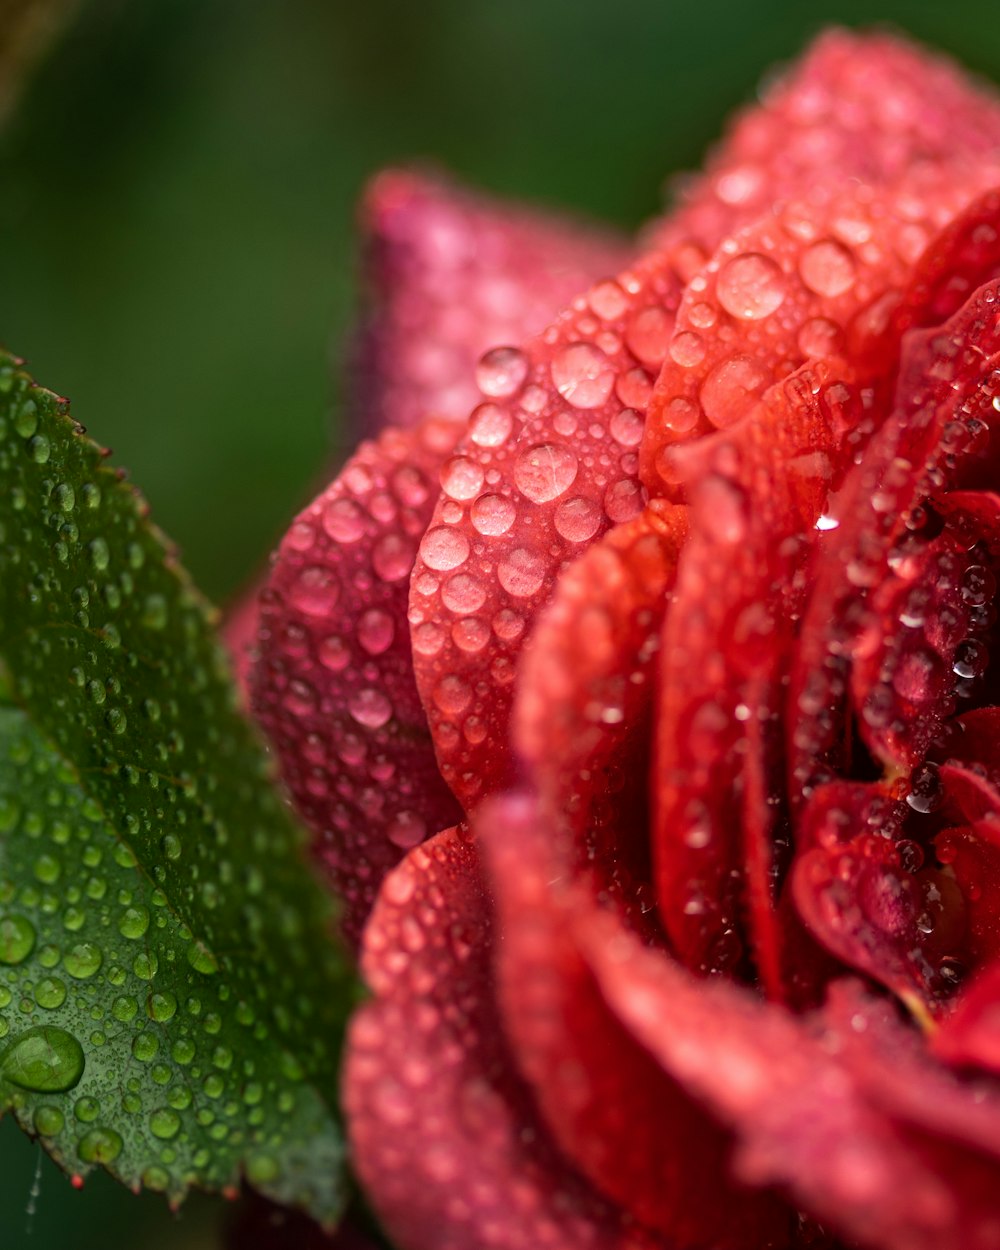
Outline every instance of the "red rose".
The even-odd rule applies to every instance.
[[[746,115],[634,256],[573,226],[524,217],[407,174],[377,181],[366,206],[375,292],[362,347],[366,417],[387,425],[289,529],[264,596],[253,698],[357,940],[363,923],[362,969],[374,995],[351,1027],[344,1087],[356,1168],[385,1226],[404,1250],[545,1247],[714,1247],[729,1250],[856,1243],[899,1250],[982,1250],[1000,1245],[1000,714],[991,653],[1000,527],[995,424],[1000,399],[1000,101],[897,39],[832,33]]]

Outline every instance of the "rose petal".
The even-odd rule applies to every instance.
[[[762,393],[812,358],[848,355],[858,383],[886,376],[894,364],[897,339],[886,335],[892,312],[914,271],[914,263],[928,241],[1000,177],[997,166],[985,165],[969,170],[918,169],[892,188],[852,187],[822,205],[795,203],[775,207],[772,213],[728,239],[686,291],[678,312],[670,349],[652,396],[642,447],[642,479],[652,494],[675,493],[683,482],[683,461],[673,454],[676,445],[744,418]],[[899,246],[901,220],[921,241],[912,251]]]
[[[863,738],[877,759],[904,769],[921,759],[938,733],[947,708],[937,681],[930,699],[921,701],[921,716],[907,719],[907,694],[920,691],[919,674],[932,675],[951,658],[972,619],[969,615],[912,614],[903,600],[891,621],[870,607],[869,588],[878,587],[873,601],[885,603],[892,597],[896,584],[920,573],[920,556],[926,545],[919,532],[926,518],[919,509],[928,495],[946,486],[960,464],[973,460],[996,413],[990,398],[1000,390],[1000,359],[992,360],[1000,345],[994,302],[998,284],[985,285],[944,328],[912,332],[906,344],[894,412],[840,492],[835,511],[841,523],[819,568],[812,598],[805,617],[793,675],[791,705],[804,711],[790,738],[792,794],[808,793],[811,777],[842,753],[845,693],[851,692]],[[962,531],[956,527],[954,545],[961,555]]]
[[[253,667],[257,657],[256,645],[259,628],[260,605],[259,598],[263,586],[263,582],[256,582],[245,592],[225,612],[221,633],[223,641],[230,655],[235,680],[242,699],[248,706],[251,698],[250,687]]]
[[[608,1002],[672,1077],[736,1130],[741,1143],[736,1159],[738,1174],[747,1182],[785,1186],[807,1210],[862,1243],[903,1250],[988,1250],[1000,1234],[995,1197],[998,1182],[996,1092],[983,1115],[976,1106],[984,1091],[951,1080],[917,1051],[910,1033],[856,993],[829,1013],[822,1036],[778,1007],[764,1007],[751,995],[719,982],[695,982],[656,952],[644,949],[605,913],[581,934],[581,943]],[[856,1052],[852,1042],[859,1029],[871,1035],[871,1044]]]
[[[963,989],[953,1012],[931,1038],[932,1051],[947,1063],[958,1066],[972,1066],[985,1068],[1000,1074],[1000,962],[993,962],[978,974],[970,984]]]
[[[779,868],[771,848],[781,814],[783,751],[779,730],[786,672],[807,587],[803,575],[829,488],[843,455],[844,429],[826,395],[848,393],[843,384],[830,388],[831,367],[820,361],[772,389],[743,422],[696,444],[685,454],[692,504],[691,537],[681,556],[677,584],[663,634],[654,780],[654,837],[657,894],[664,925],[681,962],[700,972],[747,972],[743,942],[749,937],[760,974],[771,996],[784,997],[776,891]]]
[[[365,934],[363,970],[376,998],[355,1015],[349,1029],[343,1096],[356,1169],[393,1241],[405,1250],[476,1250],[485,1244],[500,1250],[522,1250],[526,1247],[652,1250],[657,1241],[628,1228],[619,1213],[577,1176],[553,1146],[507,1053],[494,1001],[490,963],[493,927],[489,894],[481,880],[474,847],[455,830],[449,830],[414,851],[387,878]]]
[[[944,162],[959,156],[969,160],[993,154],[1000,145],[1000,102],[987,85],[975,84],[955,64],[895,36],[832,30],[821,35],[789,72],[767,82],[761,100],[738,117],[702,174],[681,194],[681,209],[666,218],[653,235],[654,246],[668,244],[689,236],[711,249],[726,235],[765,211],[774,201],[808,196],[813,200],[833,194],[849,181],[888,182],[907,173],[917,162]]]
[[[457,426],[433,419],[410,431],[387,430],[377,443],[364,443],[334,482],[295,520],[279,549],[261,605],[260,659],[254,678],[254,710],[276,749],[285,782],[314,836],[313,850],[344,905],[344,930],[355,941],[383,874],[412,846],[458,816],[454,800],[438,774],[423,710],[415,687],[406,612],[408,579],[417,545],[435,500],[438,469],[457,437]]]
[[[368,304],[356,345],[355,405],[362,430],[375,434],[386,424],[413,426],[429,415],[462,421],[477,400],[474,366],[484,351],[540,332],[562,306],[603,272],[614,273],[628,260],[626,241],[558,215],[529,210],[472,193],[448,181],[412,170],[388,170],[378,175],[367,188],[361,208]]]
[[[952,876],[963,896],[967,917],[967,930],[964,944],[970,962],[975,965],[992,961],[1000,957],[1000,839],[1000,831],[994,821],[985,820],[970,828],[945,829],[934,840],[936,855]]]
[[[410,606],[417,676],[443,774],[467,809],[511,777],[513,762],[506,739],[515,663],[524,637],[562,565],[613,524],[632,518],[642,509],[643,495],[635,476],[644,409],[653,374],[663,357],[681,287],[677,256],[653,256],[615,281],[604,281],[578,300],[551,328],[523,348],[523,374],[501,394],[488,386],[452,461],[443,472],[444,491],[414,568]]]
[[[560,1145],[594,1183],[642,1221],[664,1232],[675,1245],[711,1245],[719,1250],[786,1244],[792,1214],[768,1196],[748,1194],[729,1180],[729,1141],[680,1087],[666,1078],[651,1055],[611,1012],[589,966],[582,957],[578,931],[598,922],[599,909],[580,881],[568,885],[552,848],[549,823],[533,797],[507,794],[482,807],[475,824],[487,850],[503,934],[497,953],[502,1013],[521,1066]]]
[[[647,780],[649,764],[654,665],[658,649],[660,629],[686,528],[686,508],[669,505],[610,530],[560,576],[552,602],[543,611],[521,665],[513,735],[541,796],[546,817],[564,840],[568,856],[602,877],[603,887],[615,891],[623,906],[641,912],[651,910]]]

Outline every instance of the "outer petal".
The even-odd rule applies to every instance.
[[[962,159],[973,162],[1000,149],[1000,100],[987,84],[973,83],[959,67],[896,36],[832,30],[822,35],[788,73],[768,80],[758,103],[739,116],[703,173],[680,191],[680,209],[665,218],[652,235],[659,246],[690,237],[712,250],[722,237],[763,213],[774,202],[785,199],[823,199],[850,181],[885,183],[905,174],[917,164]]]
[[[356,1015],[350,1027],[344,1081],[344,1099],[357,1171],[395,1243],[405,1250],[523,1250],[528,1246],[560,1250],[651,1250],[660,1243],[628,1228],[619,1211],[596,1196],[553,1147],[507,1054],[494,1002],[491,968],[493,928],[489,895],[480,878],[475,848],[453,829],[414,851],[387,879],[366,932],[363,969],[376,998]]]
[[[407,583],[417,545],[435,499],[438,467],[458,435],[454,424],[431,420],[410,431],[387,430],[377,443],[364,443],[336,480],[294,522],[279,549],[262,602],[259,663],[254,676],[254,707],[278,754],[284,779],[314,835],[314,851],[345,907],[344,930],[355,941],[383,875],[409,848],[458,816],[454,800],[438,775],[425,717],[414,682],[406,613]]]
[[[355,403],[361,429],[373,434],[388,424],[412,426],[430,415],[463,421],[477,400],[475,365],[485,350],[539,333],[563,305],[602,273],[614,273],[627,261],[626,241],[572,220],[495,201],[418,171],[388,170],[370,183],[361,207],[368,303],[356,349]]]
[[[846,428],[840,417],[852,392],[829,381],[847,370],[819,362],[770,390],[745,421],[692,447],[685,457],[692,503],[691,539],[682,553],[676,589],[664,627],[653,786],[657,894],[664,925],[680,960],[697,971],[736,974],[747,971],[747,940],[767,990],[775,997],[784,996],[776,892],[782,866],[775,861],[773,846],[781,813],[783,750],[778,728],[794,625],[807,592],[803,571],[817,536],[815,527],[844,454]]]
[[[503,1017],[521,1064],[559,1143],[599,1188],[681,1247],[711,1246],[717,1250],[757,1250],[761,1246],[787,1247],[792,1240],[793,1213],[770,1195],[749,1193],[731,1179],[731,1140],[688,1093],[661,1070],[656,1057],[614,1012],[581,946],[581,933],[600,922],[601,910],[590,892],[601,884],[580,881],[553,850],[552,818],[530,796],[506,795],[483,806],[475,823],[487,847],[504,935],[497,951]]]
[[[664,355],[681,286],[682,257],[657,254],[613,281],[604,281],[579,300],[548,330],[507,363],[502,375],[480,377],[485,401],[473,412],[468,431],[442,473],[443,495],[421,548],[411,584],[411,616],[418,684],[428,712],[442,773],[467,808],[511,777],[513,766],[507,736],[515,663],[525,635],[562,566],[611,524],[631,519],[642,509],[643,495],[637,480],[637,449],[652,378]]]

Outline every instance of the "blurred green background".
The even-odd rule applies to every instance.
[[[353,206],[363,180],[380,165],[415,157],[430,158],[487,188],[633,225],[655,212],[666,173],[694,165],[734,105],[749,98],[765,69],[793,54],[827,22],[890,22],[1000,81],[1000,31],[995,0],[823,4],[788,0],[505,0],[411,0],[394,4],[378,0],[85,0],[33,76],[0,136],[0,340],[27,357],[40,380],[73,399],[75,415],[128,466],[205,590],[224,601],[263,558],[295,507],[305,501],[331,446],[350,442],[340,423],[339,347],[354,300]],[[0,1245],[6,1250],[114,1250],[142,1238],[147,1250],[218,1245],[221,1205],[201,1197],[172,1218],[157,1197],[136,1199],[100,1176],[79,1193],[6,1121],[0,1128]],[[38,1165],[41,1194],[29,1200]]]

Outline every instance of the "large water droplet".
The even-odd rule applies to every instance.
[[[528,548],[519,547],[510,552],[498,566],[497,575],[501,586],[511,595],[517,597],[527,597],[536,593],[543,583],[546,566],[542,557],[535,551]]]
[[[4,916],[0,921],[0,963],[14,965],[21,963],[32,951],[36,940],[36,931],[30,921],[25,917],[15,913]]]
[[[554,499],[566,491],[576,478],[578,466],[577,458],[570,449],[559,444],[542,444],[525,449],[518,455],[514,468],[514,480],[519,491],[527,498],[537,503],[544,503]]]
[[[484,481],[484,470],[475,461],[463,456],[456,456],[446,462],[441,471],[440,478],[443,492],[453,499],[462,501],[474,498],[479,493]]]
[[[21,1088],[41,1092],[56,1092],[69,1090],[77,1085],[82,1076],[85,1064],[84,1053],[78,1040],[64,1029],[47,1025],[30,1029],[18,1036],[0,1055],[0,1078]]]
[[[801,276],[806,285],[817,294],[827,297],[835,297],[850,289],[855,280],[855,266],[852,256],[842,245],[832,240],[825,240],[813,244],[802,256],[799,266]]]
[[[471,415],[469,423],[469,434],[473,442],[479,446],[492,448],[502,445],[510,435],[513,425],[512,417],[507,410],[494,403],[484,403],[475,409]]]
[[[460,531],[448,526],[439,526],[428,530],[421,543],[420,552],[424,562],[428,567],[437,571],[448,571],[461,565],[469,557],[469,542]]]
[[[579,342],[571,345],[559,352],[551,363],[551,375],[558,391],[572,406],[582,409],[589,409],[601,406],[607,398],[614,383],[614,372],[605,354],[598,348],[590,344]]]
[[[522,387],[526,379],[528,370],[528,359],[522,351],[512,347],[499,347],[486,352],[480,359],[476,367],[476,382],[483,394],[495,398],[512,396]]]
[[[471,509],[471,520],[477,531],[484,536],[497,536],[506,533],[513,525],[516,515],[516,508],[511,500],[499,494],[485,494],[476,500]]]
[[[576,497],[562,502],[557,509],[554,519],[554,525],[559,535],[568,541],[578,543],[585,542],[592,538],[599,528],[602,518],[602,509],[593,501],[583,497]]]
[[[770,374],[761,362],[750,356],[737,354],[721,362],[710,373],[701,387],[700,400],[705,413],[716,427],[725,428],[746,414],[753,402],[770,380]]]
[[[733,258],[724,265],[717,279],[717,293],[720,304],[734,317],[749,320],[765,318],[777,310],[785,300],[786,282],[780,267],[770,258],[758,253],[748,253]]]
[[[309,566],[300,572],[290,588],[289,597],[292,606],[306,615],[315,616],[325,616],[329,614],[339,598],[340,588],[338,580],[331,571],[320,566]]]
[[[367,728],[376,729],[387,723],[392,715],[392,705],[386,696],[380,691],[374,688],[366,688],[353,693],[348,702],[348,710],[355,721]]]

